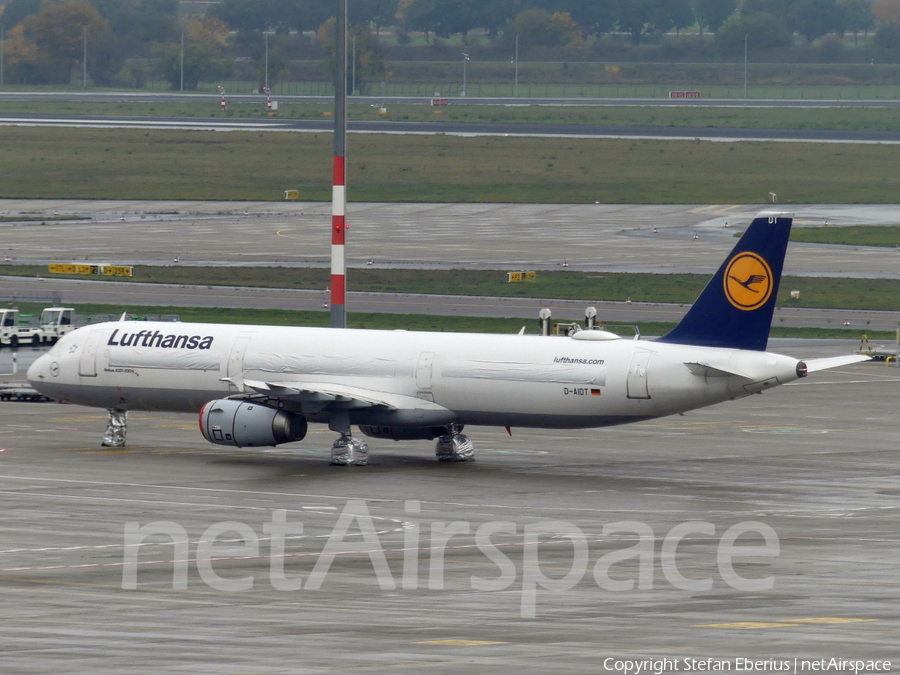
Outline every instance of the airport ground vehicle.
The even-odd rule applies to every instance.
[[[50,307],[43,309],[38,324],[22,323],[20,311],[12,308],[0,309],[0,346],[16,347],[20,345],[53,344],[61,337],[78,327],[74,323],[74,309],[65,307]]]

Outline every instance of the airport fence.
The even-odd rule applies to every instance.
[[[745,90],[742,86],[713,86],[686,84],[630,85],[530,84],[467,84],[465,92],[460,84],[439,83],[435,84],[383,82],[376,84],[357,87],[355,94],[361,96],[440,98],[488,97],[561,98],[633,98],[652,99],[669,98],[671,92],[687,92],[700,99],[744,99],[797,100],[900,100],[900,85],[818,86],[798,86],[752,85]],[[279,82],[271,85],[272,96],[333,96],[333,86],[326,82]],[[218,94],[218,86],[223,86],[227,94],[259,94],[258,83],[251,81],[201,82],[196,92]],[[147,83],[145,89],[152,91],[172,91],[168,82],[152,81]]]

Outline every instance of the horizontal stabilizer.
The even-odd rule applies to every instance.
[[[834,357],[820,358],[803,360],[807,367],[807,372],[814,372],[871,360],[868,355],[858,354],[849,355]]]

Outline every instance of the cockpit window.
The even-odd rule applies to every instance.
[[[53,345],[49,351],[48,354],[56,356],[60,356],[65,353],[67,348],[67,344],[72,341],[67,339],[68,335],[67,337],[60,340]]]

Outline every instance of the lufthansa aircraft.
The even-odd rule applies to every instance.
[[[200,432],[211,443],[241,447],[271,446],[303,440],[309,423],[323,423],[340,435],[331,451],[336,464],[365,464],[368,451],[365,442],[351,434],[352,425],[368,436],[398,440],[437,439],[437,457],[455,462],[473,457],[472,443],[461,432],[464,425],[547,428],[587,428],[635,422],[682,412],[761,392],[820,370],[868,359],[857,355],[803,361],[765,351],[792,220],[790,214],[763,212],[753,222],[678,326],[657,340],[628,340],[604,331],[584,330],[567,337],[443,333],[122,321],[86,326],[67,335],[28,369],[28,379],[39,392],[56,399],[110,410],[109,445],[124,444],[124,419],[128,410],[198,411]]]

